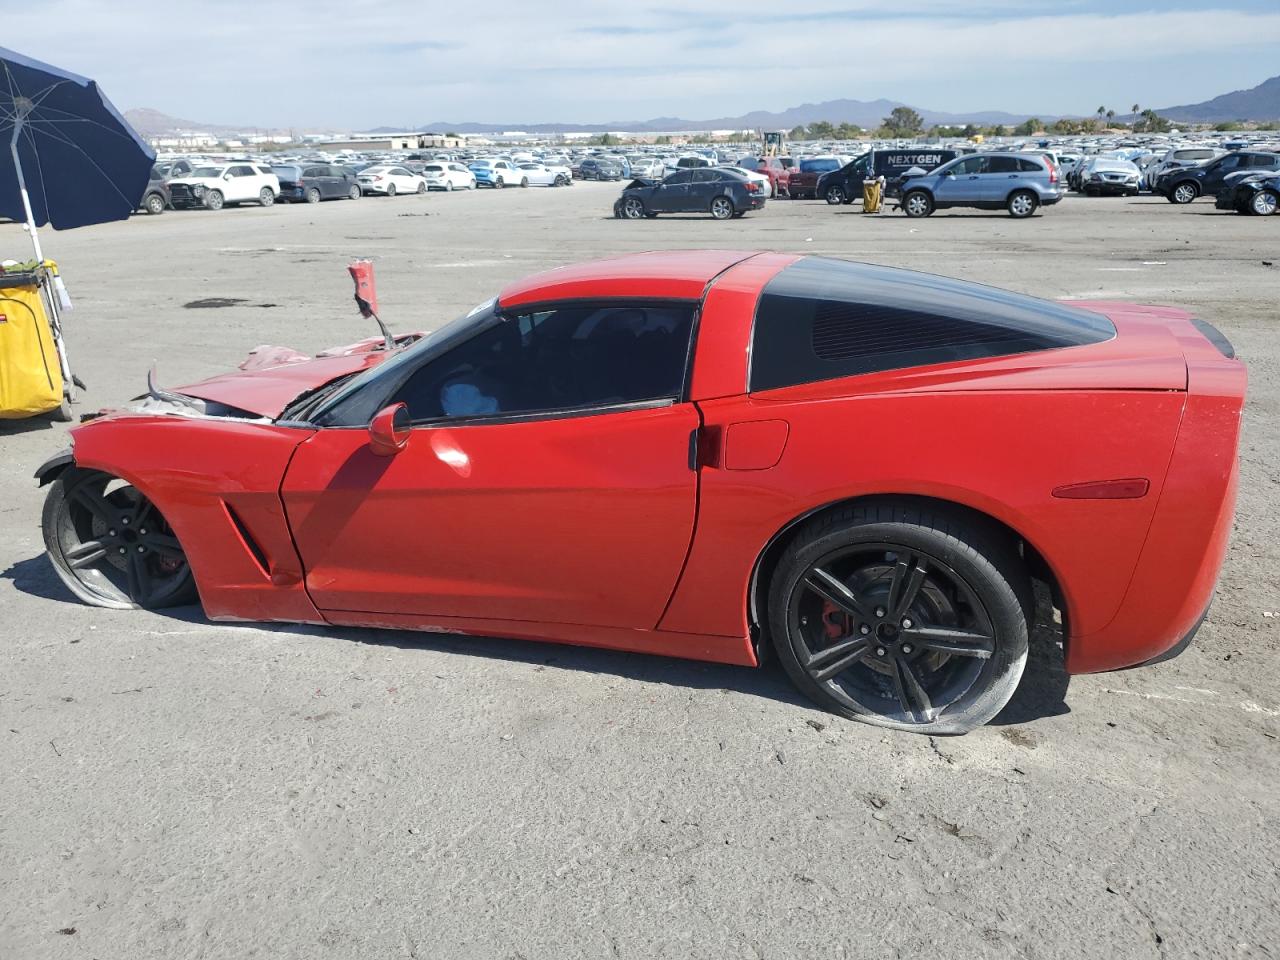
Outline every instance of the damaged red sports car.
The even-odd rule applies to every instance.
[[[1027,661],[1033,580],[1044,581],[1062,615],[1068,671],[1107,671],[1168,658],[1189,641],[1208,609],[1231,525],[1245,369],[1217,329],[1176,309],[1115,303],[1056,303],[935,276],[816,257],[700,251],[642,254],[566,267],[525,279],[433,334],[367,343],[312,359],[280,352],[228,374],[97,415],[73,432],[74,448],[43,465],[45,543],[62,580],[83,601],[109,607],[157,607],[200,600],[208,617],[433,630],[575,643],[750,666],[774,652],[796,684],[822,707],[870,723],[931,733],[960,733],[990,720],[1011,697]]]

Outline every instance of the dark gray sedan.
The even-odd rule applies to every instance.
[[[751,181],[743,174],[724,168],[681,169],[659,181],[633,180],[614,204],[615,217],[636,220],[664,213],[709,213],[714,219],[723,220],[743,216],[747,211],[761,209],[765,203],[765,191],[758,182]]]

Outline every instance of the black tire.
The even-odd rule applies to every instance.
[[[1016,690],[1026,663],[1033,604],[1030,581],[1014,544],[995,526],[957,512],[883,501],[841,509],[806,523],[793,535],[773,574],[768,593],[768,630],[781,662],[796,686],[825,710],[875,725],[928,734],[960,734],[987,723],[1003,708]]]
[[[638,197],[624,197],[621,206],[621,219],[638,220],[646,217],[647,213],[643,201]]]
[[[318,188],[312,187],[307,190],[305,198],[307,203],[311,204],[315,204],[320,202],[322,198],[320,190]]]
[[[1275,215],[1280,204],[1280,195],[1271,190],[1264,189],[1257,192],[1250,200],[1248,206],[1249,212],[1254,215],[1265,216]]]
[[[931,196],[925,190],[913,190],[908,192],[902,197],[901,206],[906,215],[911,218],[920,218],[930,216],[934,211],[934,203]]]
[[[159,511],[134,487],[107,474],[72,466],[62,472],[50,486],[41,518],[47,552],[62,582],[81,600],[92,605],[117,609],[170,607],[194,602],[197,596],[193,577],[181,546]]]
[[[352,185],[348,193],[349,200],[357,200],[363,198],[363,190],[357,185]]]
[[[417,188],[415,192],[419,195],[427,194],[428,188],[425,181],[419,183]]]
[[[64,395],[59,406],[49,413],[50,419],[56,422],[73,422],[74,416],[71,402],[68,396]]]
[[[207,209],[215,211],[223,209],[225,205],[224,196],[220,190],[211,190],[206,193],[204,199],[204,205]]]
[[[397,191],[396,187],[394,183],[389,183],[387,187],[387,197],[394,197],[397,195]]]
[[[1013,218],[1022,219],[1031,217],[1036,211],[1039,205],[1038,198],[1033,191],[1025,190],[1012,192],[1007,201],[1007,210]]]
[[[520,188],[527,188],[529,185],[529,181],[527,177],[522,177],[520,184]]]
[[[258,202],[260,206],[265,207],[273,206],[275,202],[275,194],[270,187],[263,187],[259,193]]]
[[[150,193],[144,200],[144,208],[149,215],[158,215],[164,213],[166,207],[166,203],[163,195],[159,193]]]
[[[1193,181],[1181,181],[1172,186],[1167,195],[1168,200],[1174,204],[1183,205],[1193,202],[1201,194],[1198,185]]]
[[[719,195],[711,199],[709,207],[709,212],[714,219],[721,220],[729,220],[736,212],[732,200],[728,197],[723,195]]]
[[[839,185],[832,185],[827,188],[825,192],[825,200],[830,205],[840,205],[848,202],[844,191]]]
[[[496,176],[494,179],[492,184],[495,189],[501,189],[505,188],[505,182],[501,176]]]
[[[452,180],[446,179],[444,188],[445,192],[451,192],[454,190],[454,186]]]

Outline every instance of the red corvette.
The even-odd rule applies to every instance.
[[[797,685],[824,708],[875,724],[932,733],[966,731],[991,719],[1011,697],[1026,664],[1033,579],[1045,582],[1062,614],[1069,671],[1106,671],[1171,657],[1191,639],[1208,608],[1231,526],[1245,369],[1218,330],[1175,309],[1114,303],[1060,304],[930,275],[814,257],[704,251],[634,255],[554,270],[516,283],[460,319],[410,343],[370,342],[314,359],[279,352],[230,373],[94,417],[73,432],[74,448],[43,465],[45,543],[62,580],[83,601],[109,607],[157,607],[200,599],[210,618],[403,628],[558,641],[748,665],[774,650]]]

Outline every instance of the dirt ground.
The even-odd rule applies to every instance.
[[[758,671],[523,642],[370,631],[208,624],[196,607],[157,613],[94,610],[72,600],[43,555],[34,467],[65,445],[65,426],[34,421],[0,428],[0,958],[195,958],[784,958],[925,957],[1008,958],[1280,957],[1280,671],[1275,654],[1280,628],[1280,221],[1219,214],[1208,200],[1177,209],[1160,199],[1070,199],[1028,222],[976,212],[943,213],[924,221],[784,200],[738,222],[673,217],[635,223],[608,218],[616,185],[581,184],[566,190],[536,189],[168,214],[44,237],[76,300],[67,336],[89,410],[137,395],[154,358],[162,383],[179,384],[232,367],[255,345],[274,342],[313,351],[374,332],[353,310],[345,262],[358,255],[376,259],[383,317],[397,330],[433,328],[531,271],[618,251],[709,246],[822,253],[929,270],[1052,297],[1104,297],[1187,305],[1225,331],[1250,367],[1237,521],[1216,604],[1196,643],[1179,659],[1144,670],[1067,679],[1050,645],[1041,644],[1016,699],[994,724],[964,738],[936,739],[881,731],[820,713],[796,696],[776,666]],[[0,256],[29,255],[21,229],[2,226]],[[1098,563],[1107,563],[1106,531],[1098,530]]]

